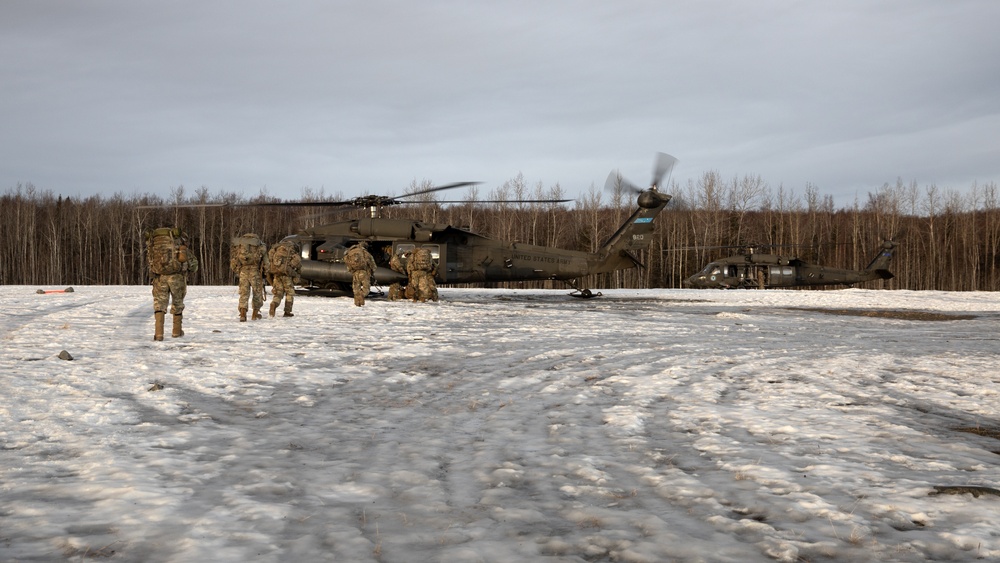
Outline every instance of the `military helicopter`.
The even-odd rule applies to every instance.
[[[895,276],[888,270],[897,244],[890,240],[885,240],[872,262],[863,270],[855,270],[832,268],[806,262],[796,257],[756,253],[756,247],[750,246],[742,253],[711,262],[699,272],[685,280],[684,287],[729,289],[738,288],[756,288],[760,289],[831,285],[849,285],[879,279],[890,279]]]
[[[562,281],[574,289],[573,297],[590,298],[600,294],[579,285],[585,276],[641,266],[633,251],[644,249],[651,243],[655,219],[672,197],[658,190],[677,161],[670,155],[658,153],[650,186],[642,190],[622,180],[614,170],[608,177],[609,184],[617,182],[636,195],[638,207],[619,229],[594,253],[497,240],[455,226],[407,219],[381,218],[378,210],[387,206],[423,202],[405,199],[431,192],[467,186],[474,183],[465,182],[427,189],[397,197],[366,196],[339,202],[276,202],[257,205],[349,207],[368,207],[370,216],[336,222],[306,229],[285,238],[299,245],[302,260],[300,277],[305,288],[320,290],[335,295],[351,295],[352,276],[344,263],[344,255],[350,246],[364,242],[378,265],[373,277],[376,284],[406,283],[407,276],[390,268],[391,255],[404,257],[417,246],[427,247],[437,264],[435,279],[437,284],[453,284],[553,280]],[[436,201],[432,203],[470,203],[466,201]],[[528,200],[532,201],[561,202],[571,200]]]

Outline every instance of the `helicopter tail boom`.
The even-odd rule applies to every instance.
[[[638,199],[639,207],[619,229],[608,240],[598,252],[601,262],[592,273],[602,273],[624,268],[641,267],[642,265],[630,251],[647,249],[653,239],[654,226],[654,219],[664,208],[671,199],[670,194],[663,194],[653,189],[642,191]]]
[[[877,278],[884,279],[891,279],[895,276],[888,270],[891,263],[896,245],[893,241],[885,240],[879,253],[868,266],[865,270],[866,273],[874,274]]]

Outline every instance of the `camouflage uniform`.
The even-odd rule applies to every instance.
[[[387,246],[385,250],[390,256],[389,261],[389,265],[392,270],[398,273],[406,275],[406,269],[405,258],[392,252],[391,246]],[[395,282],[389,285],[388,294],[388,300],[395,301],[399,299],[403,296],[403,283]]]
[[[283,317],[293,317],[292,311],[295,293],[294,282],[298,279],[301,266],[301,259],[299,255],[297,246],[292,241],[284,241],[272,247],[268,254],[270,266],[270,276],[269,280],[272,286],[273,298],[270,305],[269,316],[274,317],[278,306],[284,297],[285,300]]]
[[[256,234],[250,233],[234,239],[231,249],[231,269],[239,275],[239,304],[240,322],[246,321],[246,314],[248,310],[248,303],[253,305],[252,320],[257,320],[262,318],[260,311],[264,301],[264,294],[263,273],[269,271],[269,264],[266,245],[259,238]],[[249,248],[252,255],[241,259],[240,248],[241,243]]]
[[[353,277],[353,282],[352,286],[354,297],[354,302],[356,306],[364,306],[365,299],[370,290],[370,282],[376,268],[375,260],[367,250],[365,242],[361,242],[348,250],[345,254],[344,260],[349,272],[351,272]]]
[[[438,297],[434,276],[436,272],[436,268],[429,250],[419,246],[413,250],[407,265],[409,277],[409,285],[413,290],[413,300],[423,302],[428,300],[437,301]]]
[[[187,285],[187,272],[182,273],[152,276],[152,289],[154,313],[166,313],[169,305],[171,315],[181,315],[185,307],[184,301]],[[197,270],[197,260],[191,256],[189,264],[189,273]]]
[[[148,261],[150,268],[155,323],[154,334],[154,340],[159,341],[163,339],[164,320],[168,305],[173,316],[172,337],[178,337],[183,336],[182,323],[182,314],[185,307],[184,300],[187,284],[187,275],[197,271],[199,264],[196,257],[187,249],[187,235],[177,229],[162,228],[151,232],[150,238],[156,233],[164,231],[175,233],[179,243],[171,258],[177,262],[179,271],[172,273],[157,273],[152,270],[161,268],[154,265],[153,249],[151,244],[147,244]]]

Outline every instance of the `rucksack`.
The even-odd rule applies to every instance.
[[[291,244],[283,243],[272,247],[269,253],[270,273],[275,274],[290,275],[291,273],[293,258],[295,251]]]
[[[245,235],[241,237],[233,237],[231,245],[231,264],[237,269],[247,266],[259,266],[262,260],[264,253],[264,248],[260,239],[254,235]]]
[[[186,269],[186,258],[180,256],[180,247],[183,243],[182,238],[182,233],[179,228],[159,228],[146,233],[147,247],[147,253],[150,271],[157,275],[169,275],[179,273]]]
[[[409,268],[421,271],[431,271],[433,268],[432,256],[430,251],[425,248],[415,248],[411,255],[409,263]]]
[[[359,246],[355,246],[348,250],[344,256],[344,261],[347,267],[350,272],[365,270],[369,267],[368,262],[365,256],[367,252]]]

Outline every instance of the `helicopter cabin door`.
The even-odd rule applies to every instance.
[[[795,268],[789,265],[781,266],[773,265],[769,267],[767,284],[772,287],[782,287],[793,286],[795,282]]]
[[[473,247],[467,244],[466,240],[460,240],[447,245],[442,245],[442,254],[447,267],[443,268],[439,267],[439,277],[446,283],[457,283],[470,281],[475,279],[475,273],[473,267],[474,260],[473,253]]]
[[[726,281],[731,284],[737,286],[743,286],[747,277],[748,267],[732,264],[727,266],[725,276]]]

